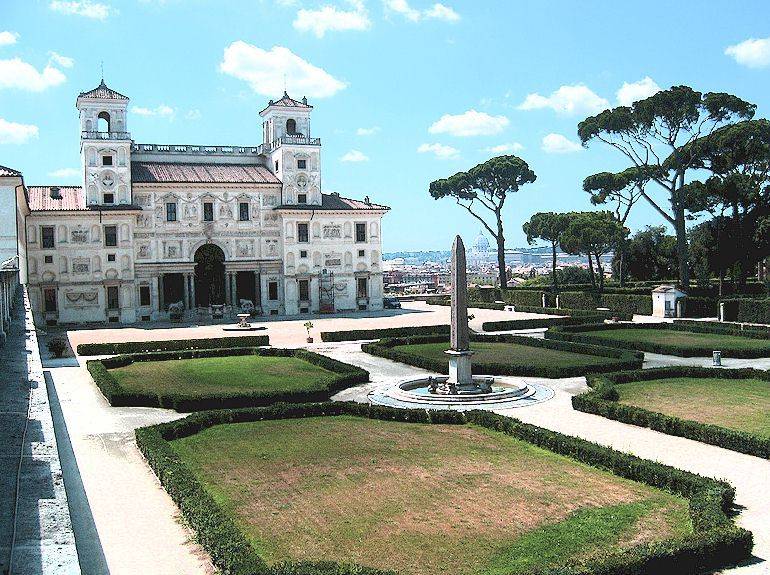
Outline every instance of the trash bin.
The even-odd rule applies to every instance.
[[[720,366],[722,365],[721,360],[721,351],[713,351],[713,365],[716,366]]]

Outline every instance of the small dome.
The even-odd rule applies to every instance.
[[[473,245],[475,251],[480,252],[485,252],[490,250],[490,243],[486,236],[481,231],[476,238]]]

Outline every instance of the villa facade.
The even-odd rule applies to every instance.
[[[235,312],[251,302],[258,314],[282,315],[382,308],[381,222],[389,207],[321,192],[321,139],[310,136],[311,105],[285,95],[262,110],[262,144],[249,147],[137,144],[127,128],[127,97],[102,84],[78,96],[76,104],[80,117],[80,139],[83,180],[82,186],[16,186],[20,226],[19,253],[35,316],[47,323],[152,321],[167,318],[169,307],[184,308],[187,315],[209,313],[213,305],[225,305]]]

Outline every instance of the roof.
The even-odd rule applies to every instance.
[[[280,99],[276,101],[270,100],[267,106],[259,113],[263,112],[272,106],[290,107],[308,109],[312,109],[311,105],[307,104],[307,99],[303,97],[302,101],[295,100],[288,95],[285,90],[283,95]]]
[[[674,285],[660,285],[652,290],[653,293],[669,293],[674,292],[685,293],[678,290]]]
[[[18,171],[8,167],[0,165],[0,177],[20,177],[22,174]]]
[[[140,206],[127,204],[105,205],[86,205],[85,195],[81,186],[31,186],[27,187],[28,204],[31,211],[110,211],[141,210]],[[59,188],[60,199],[51,198],[51,188]]]
[[[89,91],[80,93],[78,97],[93,98],[116,100],[128,100],[128,97],[117,92],[108,87],[102,78],[100,85]]]
[[[391,210],[388,206],[342,197],[337,194],[322,194],[322,203],[320,206],[316,205],[310,205],[284,204],[274,209],[297,210],[323,210],[338,211],[361,210]]]
[[[280,184],[281,182],[269,169],[261,165],[218,164],[159,162],[135,162],[131,162],[132,183],[239,183]]]

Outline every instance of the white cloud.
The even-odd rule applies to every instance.
[[[174,108],[164,104],[161,104],[154,108],[139,107],[135,106],[131,108],[131,112],[138,115],[143,116],[174,117],[175,112]]]
[[[39,133],[38,127],[33,125],[10,122],[0,118],[0,144],[23,144],[33,138],[37,138]]]
[[[303,32],[311,31],[319,38],[323,37],[327,31],[341,31],[350,30],[365,31],[371,27],[371,22],[361,0],[349,0],[352,10],[343,10],[329,4],[315,10],[304,9],[299,10],[293,23],[294,28]]]
[[[618,104],[622,106],[630,106],[635,102],[648,98],[661,90],[657,83],[648,76],[639,81],[631,83],[624,82],[620,89],[616,93]]]
[[[518,152],[524,149],[523,145],[517,142],[511,143],[506,143],[494,146],[491,146],[483,149],[483,151],[496,154],[502,154],[514,152]]]
[[[458,158],[460,153],[459,150],[453,147],[437,143],[428,144],[423,142],[417,149],[417,153],[432,153],[437,159],[454,159]]]
[[[369,161],[369,157],[362,152],[358,150],[350,150],[339,159],[343,162],[364,162]]]
[[[765,38],[757,39],[751,38],[734,45],[728,46],[725,50],[725,54],[732,57],[738,64],[752,68],[758,68],[770,66],[770,38]]]
[[[509,125],[509,120],[504,116],[492,116],[484,112],[478,112],[474,108],[461,114],[455,115],[445,114],[437,121],[430,126],[429,132],[433,134],[439,134],[446,133],[451,135],[464,137],[469,136],[492,135],[502,132]]]
[[[0,31],[0,46],[11,45],[16,43],[19,36],[17,33],[8,31]]]
[[[355,133],[359,136],[371,136],[376,134],[381,131],[379,126],[375,126],[367,128],[358,128]]]
[[[0,89],[9,88],[13,88],[35,92],[40,92],[46,90],[47,88],[59,85],[66,81],[66,77],[59,69],[55,68],[49,64],[40,72],[32,65],[23,61],[19,58],[5,60],[0,60]]]
[[[82,173],[79,169],[73,168],[62,168],[53,171],[48,174],[50,177],[63,178],[73,178],[78,176]]]
[[[50,9],[56,12],[69,15],[77,15],[92,19],[105,20],[109,15],[112,10],[109,6],[98,2],[94,2],[90,0],[52,0],[49,5]]]
[[[50,60],[56,64],[64,68],[69,68],[73,67],[75,62],[73,58],[61,55],[56,52],[51,51],[53,52],[49,52]]]
[[[460,16],[455,10],[450,7],[440,3],[436,3],[430,8],[421,11],[410,6],[407,0],[383,0],[386,11],[398,14],[410,21],[415,22],[425,19],[435,19],[450,22],[455,22],[460,20]]]
[[[518,108],[522,110],[528,110],[550,108],[561,114],[567,115],[588,114],[595,114],[609,107],[609,102],[595,93],[589,88],[581,83],[574,85],[563,85],[547,97],[534,93],[528,95]]]
[[[288,88],[294,93],[319,98],[328,97],[345,88],[346,84],[336,79],[328,73],[304,60],[285,47],[275,46],[268,51],[241,41],[235,41],[225,48],[223,60],[220,64],[220,71],[247,82],[255,93],[266,96],[280,95],[284,89],[284,76],[288,84]]]
[[[202,115],[199,109],[193,109],[191,110],[190,110],[186,113],[185,118],[189,120],[198,120],[202,118]]]
[[[424,12],[425,18],[443,20],[449,22],[455,22],[460,20],[460,17],[458,13],[450,7],[440,3],[435,3],[432,7]]]
[[[545,152],[551,154],[561,154],[572,153],[582,151],[583,147],[579,144],[570,140],[562,134],[551,133],[542,138],[542,145],[541,149]]]

